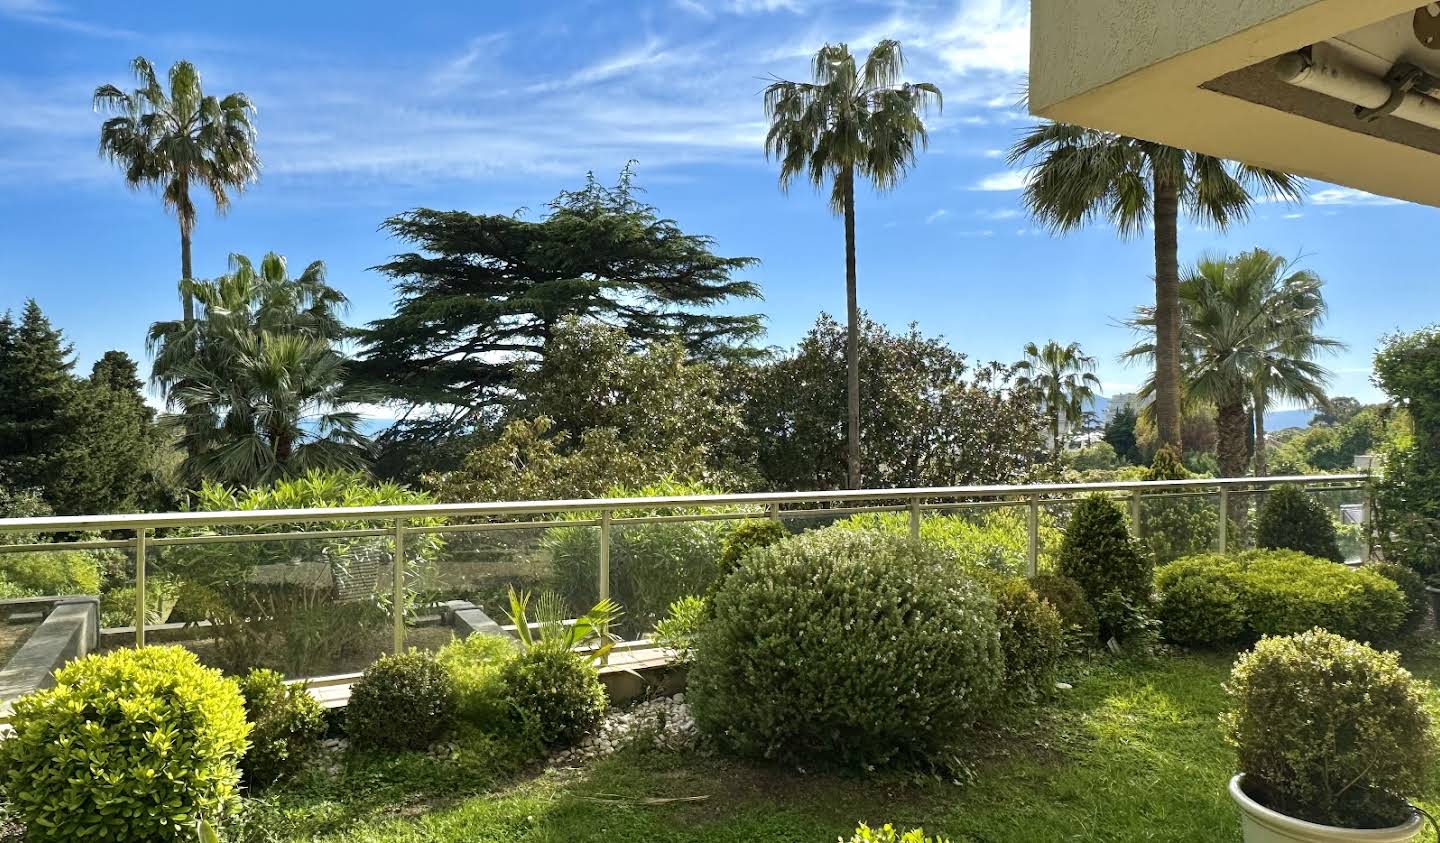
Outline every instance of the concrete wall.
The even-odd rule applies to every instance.
[[[63,598],[0,671],[0,717],[9,717],[13,700],[28,693],[54,685],[54,671],[69,661],[87,654],[95,648],[98,642],[99,618],[99,600],[92,597]]]

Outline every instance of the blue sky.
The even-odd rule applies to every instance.
[[[256,101],[264,175],[224,219],[202,213],[195,239],[196,274],[223,273],[228,254],[279,251],[298,266],[320,258],[353,302],[352,322],[387,313],[393,299],[386,279],[367,269],[401,248],[376,229],[387,215],[416,206],[537,214],[557,191],[579,185],[588,169],[608,180],[631,158],[651,202],[689,231],[713,235],[722,254],[758,256],[771,344],[791,345],[822,310],[843,313],[843,232],[821,196],[802,185],[783,195],[762,147],[764,124],[759,93],[767,76],[804,77],[808,55],[828,39],[861,48],[889,36],[905,43],[911,79],[934,81],[945,91],[945,111],[933,117],[930,149],[898,190],[884,196],[864,193],[858,209],[861,306],[896,329],[912,321],[979,359],[1015,360],[1026,341],[1078,340],[1099,359],[1107,392],[1130,390],[1143,374],[1114,360],[1132,337],[1115,323],[1152,296],[1149,240],[1124,241],[1102,226],[1060,238],[1035,230],[1018,204],[1023,174],[1008,171],[1001,153],[1030,121],[1013,107],[1027,66],[1028,3],[1017,0],[826,2],[819,0],[657,0],[653,2],[319,3],[83,3],[78,0],[0,0],[0,308],[15,308],[32,295],[75,342],[83,366],[111,347],[144,359],[143,336],[150,321],[177,314],[178,234],[155,195],[127,191],[115,169],[98,157],[90,92],[102,81],[128,86],[128,61],[141,53],[163,68],[182,57],[198,64],[210,93],[244,90]],[[1437,320],[1433,273],[1424,238],[1399,235],[1434,228],[1434,211],[1318,183],[1303,207],[1264,203],[1249,222],[1222,235],[1188,225],[1181,232],[1182,259],[1257,246],[1298,258],[1325,278],[1332,314],[1326,330],[1351,345],[1331,361],[1337,394],[1378,397],[1368,382],[1370,356],[1380,335]]]

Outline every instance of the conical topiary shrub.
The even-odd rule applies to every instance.
[[[1283,484],[1270,491],[1260,511],[1257,527],[1257,545],[1262,548],[1295,550],[1311,556],[1336,562],[1344,562],[1344,557],[1339,549],[1336,529],[1330,518],[1316,501],[1297,487]]]
[[[1075,580],[1080,586],[1096,612],[1101,640],[1126,638],[1134,632],[1150,601],[1154,567],[1148,556],[1142,553],[1129,533],[1123,511],[1106,497],[1098,494],[1083,499],[1077,506],[1066,529],[1059,557],[1058,572]]]

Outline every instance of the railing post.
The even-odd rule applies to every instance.
[[[1130,518],[1133,536],[1138,540],[1142,538],[1140,525],[1142,492],[1137,489],[1131,492],[1129,503],[1129,508]]]
[[[768,505],[768,517],[773,520],[780,521],[780,503],[773,503]]]
[[[911,540],[918,543],[920,539],[921,517],[921,506],[919,498],[912,498],[910,502],[909,515],[909,525]]]
[[[1038,523],[1039,507],[1038,497],[1031,495],[1028,500],[1027,525],[1027,561],[1029,575],[1033,576],[1038,573],[1039,537],[1039,527]]]
[[[394,555],[392,569],[392,641],[394,653],[399,654],[404,652],[406,634],[405,625],[405,603],[406,553],[406,531],[404,519],[396,519],[393,538],[394,546]]]
[[[1229,519],[1229,491],[1227,487],[1221,487],[1219,493],[1219,515],[1218,538],[1218,549],[1221,554],[1227,552]]]
[[[599,559],[599,600],[604,601],[610,598],[610,563],[611,541],[611,511],[602,509],[600,516]]]
[[[148,533],[148,529],[140,528],[135,531],[134,545],[135,565],[135,587],[136,597],[134,627],[134,643],[137,648],[145,646],[145,626],[147,618],[146,580]]]

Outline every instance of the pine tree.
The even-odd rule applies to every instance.
[[[8,314],[0,325],[0,464],[13,488],[43,488],[62,431],[60,422],[77,388],[72,374],[71,348],[33,300],[27,301],[20,323],[16,326]]]

